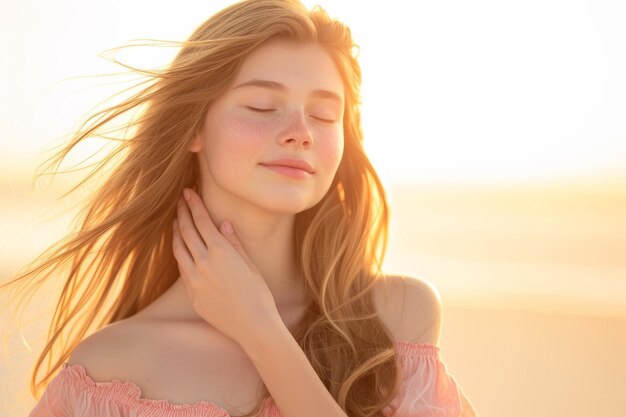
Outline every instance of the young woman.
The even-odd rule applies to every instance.
[[[281,416],[285,417],[472,416],[474,411],[439,356],[440,306],[437,290],[417,278],[382,275],[380,267],[386,249],[388,212],[384,189],[363,149],[359,107],[361,74],[349,28],[316,7],[311,12],[296,0],[250,0],[234,4],[213,15],[195,31],[166,70],[146,73],[153,81],[133,97],[105,111],[104,120],[79,132],[65,152],[130,109],[141,109],[130,138],[121,141],[122,158],[108,179],[93,193],[80,231],[18,281],[33,277],[48,267],[73,262],[52,321],[50,337],[32,373],[31,390],[38,402],[29,417],[52,416]],[[45,358],[48,365],[42,380],[36,378]],[[79,330],[69,334],[71,321]]]

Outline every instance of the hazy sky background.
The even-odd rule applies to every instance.
[[[626,3],[619,1],[567,1],[551,0],[510,2],[480,0],[423,2],[386,1],[383,8],[379,2],[336,1],[321,3],[330,13],[349,24],[360,47],[363,72],[363,121],[367,149],[385,182],[440,183],[532,181],[617,171],[626,165],[626,13]],[[24,0],[2,3],[0,15],[0,138],[1,174],[29,171],[44,159],[43,151],[59,143],[56,139],[74,129],[89,108],[123,87],[103,84],[122,80],[117,78],[71,80],[59,83],[64,78],[124,71],[97,54],[140,38],[183,40],[211,14],[233,1],[183,1],[173,8],[171,2],[132,1],[86,2],[75,0],[48,2]],[[121,51],[117,57],[124,63],[141,67],[164,65],[176,54],[176,48],[136,47]],[[74,151],[71,161],[80,161],[103,144],[95,141]],[[310,8],[316,1],[304,1]]]

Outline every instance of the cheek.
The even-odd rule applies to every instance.
[[[329,169],[336,170],[341,162],[344,148],[344,142],[342,132],[337,134],[331,135],[325,138],[319,138],[317,144],[319,157]]]
[[[222,131],[219,136],[223,148],[228,148],[229,150],[236,151],[246,154],[258,152],[262,147],[267,138],[271,133],[270,127],[265,124],[240,118],[228,118],[222,121]]]
[[[244,119],[225,116],[218,122],[211,125],[218,127],[211,132],[207,132],[207,137],[210,138],[206,148],[208,152],[207,158],[211,161],[211,165],[217,169],[225,169],[231,172],[234,170],[240,170],[242,166],[246,166],[245,162],[251,162],[256,163],[262,152],[266,139],[270,133],[269,127],[257,122],[253,122]]]

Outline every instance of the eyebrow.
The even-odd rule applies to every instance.
[[[283,92],[286,92],[287,90],[286,86],[280,83],[274,81],[258,79],[255,79],[245,82],[233,87],[233,90],[249,86],[253,86],[271,89]],[[338,101],[339,103],[343,103],[341,96],[334,92],[327,90],[320,89],[316,89],[311,92],[311,95],[316,97],[328,99],[332,99]]]

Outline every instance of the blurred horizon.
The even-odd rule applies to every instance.
[[[508,185],[495,184],[453,185],[387,184],[387,195],[391,210],[389,243],[384,264],[385,272],[411,275],[431,282],[440,292],[445,302],[457,307],[478,308],[503,308],[626,319],[626,255],[626,194],[620,183],[595,182],[588,177],[587,181]],[[80,174],[61,174],[49,183],[34,186],[23,177],[0,184],[0,226],[5,232],[0,243],[0,271],[3,275],[34,258],[36,254],[68,232],[78,203],[89,195],[83,191],[95,183],[89,182],[64,199],[59,197],[79,182]]]

